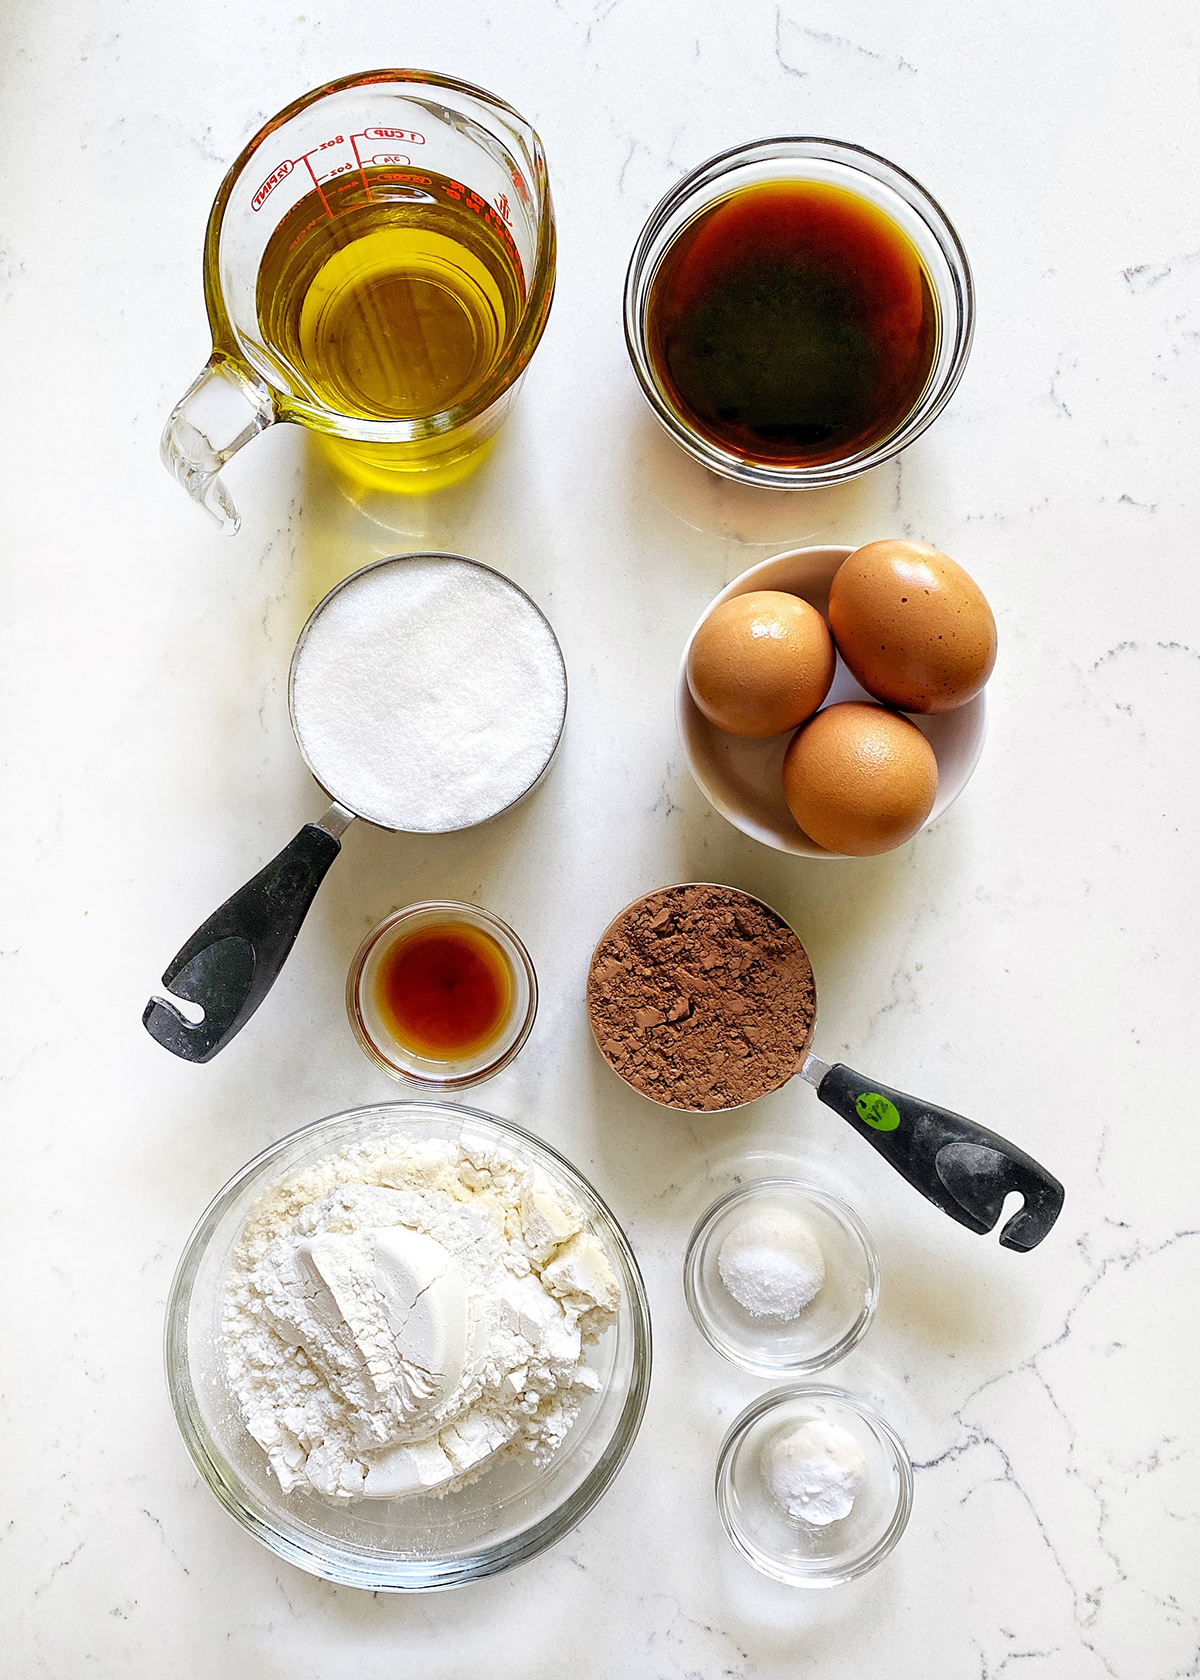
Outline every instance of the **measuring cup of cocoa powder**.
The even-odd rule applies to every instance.
[[[1062,1208],[1064,1188],[1046,1169],[1006,1139],[959,1115],[817,1058],[810,1050],[818,1004],[813,969],[802,943],[788,923],[766,903],[740,890],[713,883],[685,883],[651,892],[628,905],[605,930],[592,956],[586,1004],[595,1041],[610,1066],[636,1091],[663,1106],[694,1113],[734,1109],[782,1086],[797,1073],[815,1087],[819,1099],[843,1118],[916,1189],[960,1224],[981,1235],[994,1229],[1010,1192],[1023,1198],[1000,1231],[1000,1245],[1023,1253],[1046,1237]]]

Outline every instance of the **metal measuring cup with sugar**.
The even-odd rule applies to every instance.
[[[163,972],[162,983],[174,997],[202,1008],[203,1019],[191,1022],[169,997],[151,997],[142,1016],[146,1029],[165,1049],[190,1062],[208,1062],[240,1031],[263,1000],[281,969],[348,826],[357,818],[400,833],[450,833],[493,819],[528,795],[547,772],[562,736],[567,696],[565,667],[554,630],[534,602],[511,580],[476,561],[452,554],[423,553],[384,559],[356,572],[329,592],[312,612],[295,646],[289,677],[289,712],[301,755],[332,804],[197,929]]]

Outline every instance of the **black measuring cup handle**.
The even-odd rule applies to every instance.
[[[163,985],[180,998],[202,1006],[204,1018],[192,1024],[167,999],[151,998],[143,1014],[143,1026],[160,1045],[183,1059],[196,1063],[208,1062],[234,1038],[261,1003],[280,972],[324,876],[341,849],[340,840],[325,827],[310,823],[270,862],[214,912],[180,949],[161,977]]]
[[[830,1066],[816,1087],[818,1097],[858,1131],[910,1184],[951,1217],[977,1234],[990,1233],[999,1218],[1007,1194],[1020,1192],[1024,1205],[1009,1218],[999,1236],[1000,1245],[1023,1253],[1033,1248],[1049,1233],[1063,1205],[1064,1189],[1057,1179],[1023,1150],[991,1131],[955,1113],[868,1080],[842,1064]]]

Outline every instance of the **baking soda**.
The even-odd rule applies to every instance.
[[[870,1476],[866,1458],[852,1433],[829,1420],[815,1418],[779,1434],[765,1449],[762,1460],[763,1479],[773,1500],[795,1521],[823,1527],[848,1516]]]

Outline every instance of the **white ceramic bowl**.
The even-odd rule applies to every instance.
[[[782,796],[782,760],[792,731],[766,740],[739,738],[717,728],[706,719],[693,700],[686,679],[687,656],[696,631],[715,607],[736,596],[761,590],[775,590],[799,595],[827,616],[829,589],[838,567],[854,550],[848,546],[833,545],[792,550],[763,561],[741,574],[714,598],[695,626],[684,649],[677,680],[676,721],[687,764],[696,783],[714,808],[740,831],[772,848],[800,856],[829,859],[842,856],[819,847],[798,827]],[[955,711],[933,715],[907,714],[930,742],[938,762],[938,791],[926,826],[944,813],[965,787],[980,757],[986,732],[986,691]],[[874,699],[855,680],[838,655],[834,681],[825,704]]]

